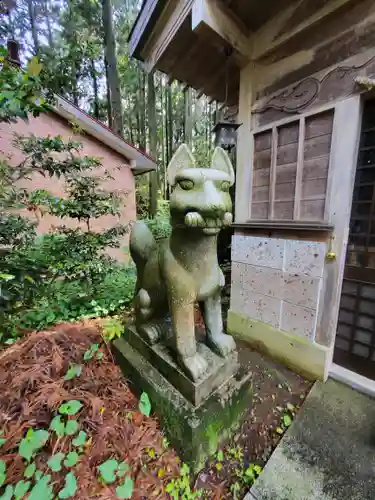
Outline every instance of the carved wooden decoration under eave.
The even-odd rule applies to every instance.
[[[346,66],[339,66],[331,70],[321,78],[313,77],[309,77],[292,86],[285,89],[273,96],[264,104],[258,107],[255,106],[252,111],[253,114],[264,115],[259,118],[262,125],[276,119],[282,118],[282,114],[293,114],[302,112],[313,105],[321,105],[335,99],[344,97],[352,94],[364,87],[355,82],[360,77],[375,81],[374,79],[369,78],[369,75],[375,75],[375,55],[360,65]],[[279,112],[275,118],[275,111]]]

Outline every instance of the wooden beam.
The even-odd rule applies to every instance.
[[[174,0],[173,2],[169,2],[157,24],[156,28],[149,38],[142,51],[142,56],[144,60],[144,66],[147,72],[152,71],[184,21],[189,14],[194,0]]]
[[[277,35],[283,31],[284,27],[296,10],[304,0],[297,0],[291,6],[272,18],[250,37],[252,43],[253,51],[251,56],[254,60],[258,60],[266,56],[276,48],[288,42],[296,36],[300,34],[307,29],[319,23],[322,19],[338,10],[353,0],[332,0],[316,11],[290,30],[279,36]]]
[[[192,27],[193,31],[198,31],[204,27],[208,27],[216,33],[227,44],[228,44],[236,51],[248,61],[251,54],[251,46],[245,28],[240,20],[235,17],[222,3],[217,0],[194,0],[192,7]]]

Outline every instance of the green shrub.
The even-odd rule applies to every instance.
[[[169,201],[165,200],[159,200],[158,205],[158,209],[155,218],[151,219],[147,218],[144,220],[152,232],[156,240],[160,240],[169,236],[171,232],[170,217]]]
[[[136,272],[133,266],[126,267],[114,264],[103,270],[102,280],[97,282],[90,291],[84,291],[80,280],[67,281],[63,279],[52,282],[48,295],[43,297],[31,308],[12,318],[14,334],[23,329],[34,329],[39,330],[56,323],[88,318],[94,318],[117,314],[121,312],[130,304],[133,297],[136,278]]]

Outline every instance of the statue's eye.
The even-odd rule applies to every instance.
[[[179,181],[179,186],[184,190],[190,190],[194,188],[194,182],[190,180],[183,180]]]
[[[230,187],[230,183],[227,181],[223,181],[221,185],[222,192],[223,191],[228,192]]]

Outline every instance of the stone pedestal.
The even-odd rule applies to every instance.
[[[237,427],[243,414],[251,404],[251,396],[250,373],[247,367],[239,367],[236,351],[226,360],[216,355],[203,343],[198,343],[198,350],[208,360],[209,368],[206,377],[196,383],[192,382],[180,369],[174,361],[167,348],[160,344],[153,346],[147,345],[137,333],[134,327],[130,326],[126,329],[124,337],[114,340],[113,345],[114,355],[124,374],[132,383],[136,392],[148,392],[152,405],[152,409],[159,418],[163,429],[171,443],[179,453],[182,460],[188,463],[193,469],[197,470],[202,467],[206,459],[216,451],[222,441],[229,437],[232,430]]]

